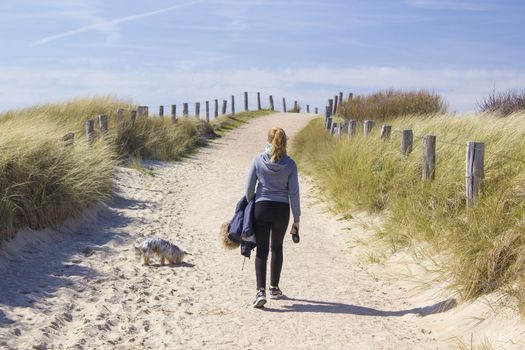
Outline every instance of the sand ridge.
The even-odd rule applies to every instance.
[[[276,114],[255,119],[222,137],[183,161],[174,163],[150,162],[151,174],[124,168],[118,169],[117,196],[112,203],[80,221],[66,225],[59,232],[23,233],[3,250],[0,257],[0,347],[8,349],[201,349],[269,349],[431,349],[446,348],[446,343],[429,330],[422,316],[439,312],[433,305],[441,300],[414,305],[407,297],[408,287],[401,281],[380,279],[352,253],[357,226],[348,231],[348,223],[336,219],[316,197],[313,183],[300,173],[302,215],[300,244],[293,244],[290,236],[285,237],[284,260],[281,287],[287,297],[280,300],[270,300],[264,310],[252,309],[251,304],[255,295],[255,276],[252,258],[241,271],[243,260],[238,251],[225,251],[217,238],[220,224],[231,217],[236,203],[243,193],[248,169],[255,155],[264,148],[267,130],[274,126],[283,127],[291,138],[315,116],[308,114]],[[141,266],[132,246],[136,239],[153,234],[167,238],[194,254],[178,266]]]

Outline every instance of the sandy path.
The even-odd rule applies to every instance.
[[[406,288],[401,281],[378,279],[351,251],[352,232],[346,229],[347,225],[326,212],[314,197],[311,183],[301,176],[302,208],[302,242],[295,246],[288,235],[285,240],[285,258],[281,286],[288,298],[269,302],[264,310],[252,309],[251,304],[255,294],[255,277],[252,258],[241,272],[242,258],[238,251],[226,251],[221,248],[217,235],[219,225],[231,217],[236,202],[243,192],[248,168],[254,157],[264,146],[266,132],[270,126],[282,126],[292,138],[313,116],[304,114],[276,114],[254,120],[218,140],[183,162],[152,164],[154,177],[129,169],[121,169],[118,182],[119,198],[98,214],[63,229],[68,233],[47,233],[31,239],[31,244],[23,243],[27,235],[23,233],[2,254],[0,261],[0,348],[107,349],[163,348],[268,349],[272,347],[290,349],[435,349],[446,347],[424,328],[420,314],[435,312],[429,305],[412,305],[406,298]],[[182,266],[141,266],[132,249],[134,239],[155,233],[166,237],[195,254]]]

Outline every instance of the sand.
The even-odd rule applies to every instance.
[[[399,262],[391,259],[383,264],[372,264],[368,261],[375,250],[373,246],[360,244],[373,236],[366,223],[377,219],[364,216],[350,221],[338,220],[318,198],[314,184],[304,174],[300,174],[302,206],[301,242],[294,245],[289,234],[285,239],[285,258],[280,287],[287,296],[280,300],[270,300],[262,311],[251,307],[255,294],[254,252],[242,271],[243,259],[238,250],[223,250],[218,238],[219,225],[232,217],[236,202],[243,194],[248,169],[255,155],[263,149],[267,130],[273,126],[283,127],[292,138],[314,115],[280,113],[256,119],[218,139],[183,161],[175,163],[149,162],[145,172],[123,168],[118,170],[117,197],[109,205],[91,210],[84,218],[63,225],[60,229],[37,232],[21,231],[15,240],[4,246],[0,254],[0,348],[31,349],[272,349],[447,349],[456,327],[445,327],[456,308],[449,294],[436,292],[440,286],[420,290],[429,280],[425,273],[406,264],[407,254],[402,254]],[[167,238],[194,254],[183,264],[175,266],[142,266],[133,249],[135,240],[154,234]]]

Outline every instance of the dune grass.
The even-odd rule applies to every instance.
[[[389,121],[395,130],[408,128],[414,130],[414,150],[406,159],[400,156],[400,134],[394,131],[390,140],[382,142],[379,137],[379,127],[375,128],[370,137],[365,138],[360,134],[350,140],[344,136],[338,141],[324,130],[322,120],[315,119],[294,139],[293,148],[300,166],[315,177],[321,189],[333,205],[334,211],[345,214],[357,209],[383,213],[385,220],[380,235],[395,248],[409,246],[426,250],[428,254],[439,254],[440,267],[464,298],[473,298],[498,290],[517,296],[523,306],[525,286],[524,269],[525,263],[525,126],[525,114],[516,114],[505,118],[489,115],[475,115],[458,118],[445,115],[429,117],[401,117]],[[465,195],[465,141],[485,141],[485,181],[479,204],[467,210]],[[435,181],[422,182],[422,139],[425,134],[437,135],[437,160]]]
[[[118,164],[127,164],[140,167],[141,159],[176,160],[191,152],[197,147],[206,143],[208,138],[217,136],[246,122],[250,119],[269,113],[265,111],[238,113],[235,117],[223,116],[209,123],[191,117],[181,118],[174,124],[170,118],[138,118],[132,125],[128,112],[138,107],[129,101],[122,101],[112,97],[98,97],[72,100],[63,103],[42,105],[15,111],[10,111],[0,114],[0,129],[2,133],[0,140],[0,242],[12,238],[16,231],[22,228],[40,229],[55,226],[70,218],[78,217],[87,207],[105,202],[112,197],[114,184],[114,172]],[[97,122],[95,129],[95,143],[88,149],[85,134],[85,122],[91,118],[95,118],[100,114],[108,114],[109,126],[108,142],[103,142]],[[75,140],[73,146],[66,146],[62,139],[65,133],[75,132]],[[119,108],[125,109],[125,122],[119,129],[116,112]]]
[[[336,116],[339,116],[347,120],[351,119],[360,121],[370,119],[374,120],[377,122],[413,114],[424,115],[432,115],[446,112],[447,106],[443,98],[438,94],[427,91],[410,91],[389,90],[385,91],[381,91],[365,96],[359,96],[350,100],[343,101],[337,108]]]

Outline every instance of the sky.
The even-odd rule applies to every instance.
[[[363,95],[390,88],[402,90],[426,89],[443,95],[453,112],[465,113],[475,110],[477,101],[493,92],[525,88],[525,0],[370,0],[366,1],[350,0],[154,0],[148,1],[124,0],[1,0],[0,5],[0,33],[2,52],[0,59],[0,111],[79,97],[112,95],[151,107],[226,98],[234,94],[239,101],[244,91],[249,92],[252,107],[256,91],[262,93],[264,107],[267,95],[272,94],[278,102],[283,97],[322,109],[328,99],[339,92]]]

